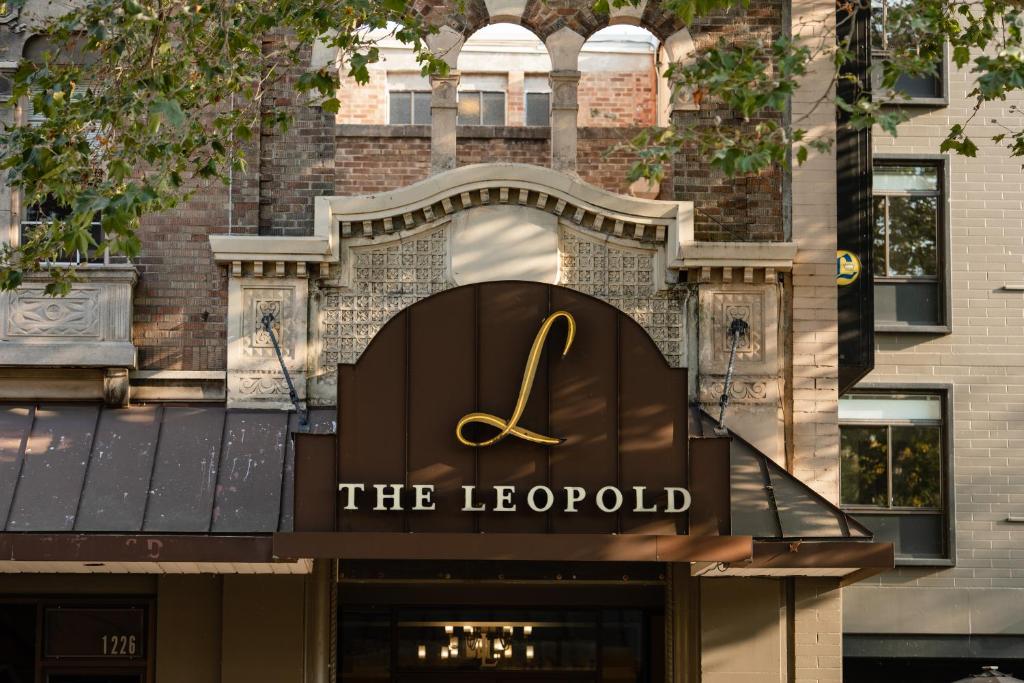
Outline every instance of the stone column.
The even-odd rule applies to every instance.
[[[432,90],[431,113],[431,173],[435,174],[456,168],[457,91],[459,82],[459,72],[452,70],[445,76],[431,76],[430,80]]]
[[[549,75],[551,88],[551,167],[555,170],[572,173],[576,172],[577,147],[578,89],[581,73],[577,70],[552,70]]]

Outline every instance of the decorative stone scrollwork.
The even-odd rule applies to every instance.
[[[95,339],[100,337],[99,293],[95,288],[77,287],[65,297],[52,297],[37,289],[27,289],[11,294],[7,334],[11,337],[71,337]]]
[[[778,392],[774,386],[776,378],[733,378],[729,393],[731,403],[764,403],[773,402],[778,399]],[[702,403],[709,404],[717,404],[724,391],[724,377],[702,376],[700,380],[699,398]]]

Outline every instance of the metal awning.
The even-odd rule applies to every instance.
[[[269,533],[291,529],[294,451],[289,434],[297,425],[297,415],[280,411],[231,410],[215,405],[142,405],[129,408],[112,408],[90,403],[7,404],[0,407],[0,564],[14,561],[271,563],[273,559]],[[312,431],[334,431],[335,410],[313,410],[310,419]]]
[[[894,567],[894,554],[892,544],[872,542],[873,533],[854,518],[830,502],[735,433],[729,431],[730,483],[732,535],[750,535],[755,539],[753,557],[749,562],[724,565],[717,563],[696,564],[693,573],[732,576],[785,576],[789,575],[845,577],[850,583]],[[701,409],[691,411],[690,431],[699,438],[716,438],[715,420]]]
[[[188,563],[201,569],[204,563],[277,563],[274,539],[293,535],[295,441],[289,436],[298,425],[295,413],[281,411],[235,410],[215,405],[143,405],[119,409],[87,403],[8,404],[0,407],[0,571],[16,571],[33,563]],[[859,576],[892,567],[892,545],[871,543],[871,532],[734,434],[729,447],[732,537],[748,539],[742,563],[694,563],[694,571],[731,575],[787,575]],[[336,431],[334,408],[312,410],[309,432],[326,434]],[[697,441],[713,435],[713,424],[706,415],[691,415],[691,434]],[[648,540],[657,546],[708,543],[714,540],[682,536]],[[581,537],[581,553],[599,540]],[[640,543],[640,538],[611,537],[617,543]]]

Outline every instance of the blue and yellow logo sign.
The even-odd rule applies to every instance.
[[[837,262],[836,281],[838,286],[846,286],[852,284],[859,278],[862,267],[860,260],[854,253],[846,250],[837,250]]]

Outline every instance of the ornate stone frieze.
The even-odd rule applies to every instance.
[[[561,271],[560,284],[603,300],[615,306],[633,318],[649,333],[672,367],[683,367],[685,363],[685,289],[676,287],[660,289],[654,283],[660,268],[661,251],[640,245],[591,238],[568,226],[563,226],[561,233]]]
[[[10,298],[7,337],[34,337],[81,338],[98,339],[101,335],[99,306],[100,292],[97,288],[83,286],[74,289],[65,297],[51,297],[40,289],[26,289],[13,292]]]
[[[353,363],[384,324],[399,311],[425,297],[454,286],[447,273],[449,239],[446,224],[408,239],[377,246],[368,245],[352,248],[353,276],[350,287],[341,286],[336,282],[326,284],[319,292],[318,325],[320,354],[318,365],[318,381],[334,384],[335,378],[334,369],[338,363]]]
[[[729,392],[730,404],[743,403],[773,403],[779,400],[778,383],[778,377],[739,377],[733,376]],[[701,375],[699,386],[699,400],[705,404],[718,404],[724,391],[725,383],[725,376],[717,376]]]
[[[116,265],[112,266],[83,266],[78,273],[79,280],[67,296],[53,297],[44,293],[49,276],[45,273],[30,275],[19,289],[0,295],[0,358],[0,365],[20,367],[45,367],[58,366],[130,368],[135,366],[135,348],[131,341],[132,294],[137,275],[133,267]]]

